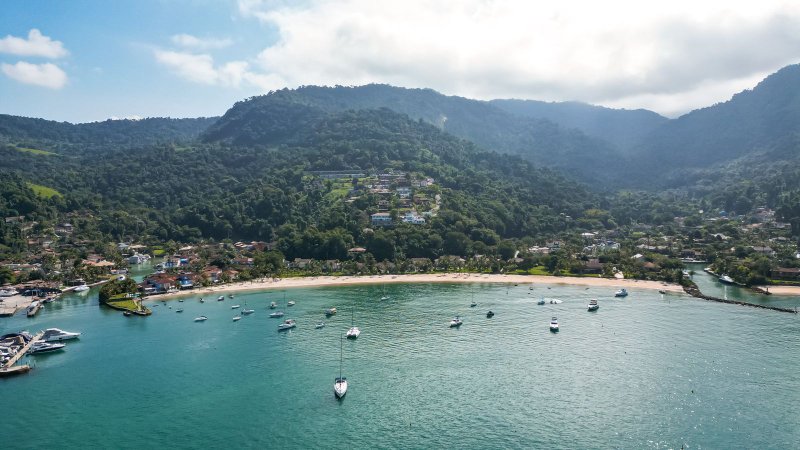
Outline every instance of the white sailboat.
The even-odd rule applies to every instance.
[[[343,398],[347,392],[348,387],[348,383],[346,378],[342,376],[343,352],[343,343],[344,339],[340,337],[340,370],[339,377],[335,378],[334,387],[334,393],[336,398],[339,399]]]
[[[354,308],[355,310],[354,306],[353,309],[351,321],[351,328],[347,331],[346,336],[347,338],[352,339],[357,339],[360,334],[360,329],[354,325]]]
[[[390,297],[386,294],[385,283],[383,286],[383,294],[380,300],[388,300]]]

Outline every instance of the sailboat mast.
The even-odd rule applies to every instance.
[[[340,378],[339,376],[340,380],[342,376],[343,354],[343,339],[344,339],[341,335],[340,338]]]

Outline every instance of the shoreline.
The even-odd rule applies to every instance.
[[[790,286],[768,285],[762,285],[757,287],[766,291],[767,289],[770,294],[778,296],[800,296],[800,286]]]
[[[677,284],[665,284],[659,281],[655,281],[578,277],[564,277],[528,275],[477,274],[471,273],[447,273],[441,274],[370,275],[366,276],[325,276],[259,280],[245,281],[150,296],[144,300],[152,300],[216,294],[310,287],[345,286],[356,285],[417,283],[476,283],[565,285],[616,288],[631,288],[657,290],[683,294],[683,288]]]

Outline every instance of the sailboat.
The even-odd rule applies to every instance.
[[[383,294],[380,300],[388,300],[389,298],[388,294],[387,296],[386,294],[385,283],[383,286]]]
[[[256,311],[253,309],[248,309],[247,306],[247,300],[245,300],[244,305],[244,309],[241,311],[242,315],[248,315],[253,313]]]
[[[334,393],[336,398],[339,399],[343,398],[347,392],[348,387],[348,383],[346,378],[342,376],[343,352],[343,343],[344,339],[340,337],[340,372],[339,377],[335,378],[334,387]]]
[[[346,334],[347,338],[352,339],[356,339],[360,335],[360,331],[359,328],[354,325],[354,307],[353,305],[353,309],[351,321],[351,327],[347,332]]]

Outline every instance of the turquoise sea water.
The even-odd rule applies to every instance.
[[[385,448],[688,448],[796,448],[800,439],[800,318],[795,315],[722,304],[634,289],[626,299],[615,299],[609,289],[558,286],[496,285],[409,284],[385,286],[390,299],[381,301],[382,285],[286,290],[286,298],[298,304],[284,310],[299,323],[293,331],[278,333],[278,319],[268,319],[270,301],[283,302],[284,291],[240,294],[221,303],[209,297],[202,305],[195,296],[156,305],[151,318],[128,317],[97,305],[95,288],[86,297],[72,296],[49,306],[32,320],[20,315],[0,321],[1,333],[26,329],[33,331],[53,326],[84,333],[62,353],[26,358],[36,369],[27,375],[0,380],[0,397],[4,413],[0,428],[2,448],[188,448],[192,447]],[[352,306],[361,337],[344,343],[344,371],[351,388],[342,402],[333,398],[333,379],[338,375],[340,335],[350,326]],[[234,323],[230,304],[246,304],[257,312]],[[556,334],[547,331],[550,317],[558,316],[562,330]],[[458,313],[465,319],[462,328],[450,329],[447,322]],[[564,300],[560,305],[535,305],[540,296]],[[599,298],[600,310],[589,314],[585,306],[591,297]],[[323,309],[336,305],[340,314],[325,320]],[[205,323],[192,322],[200,314],[210,317]],[[323,319],[328,325],[319,331],[313,326]],[[484,318],[488,308],[496,312],[494,319]],[[472,297],[480,304],[469,308]]]

